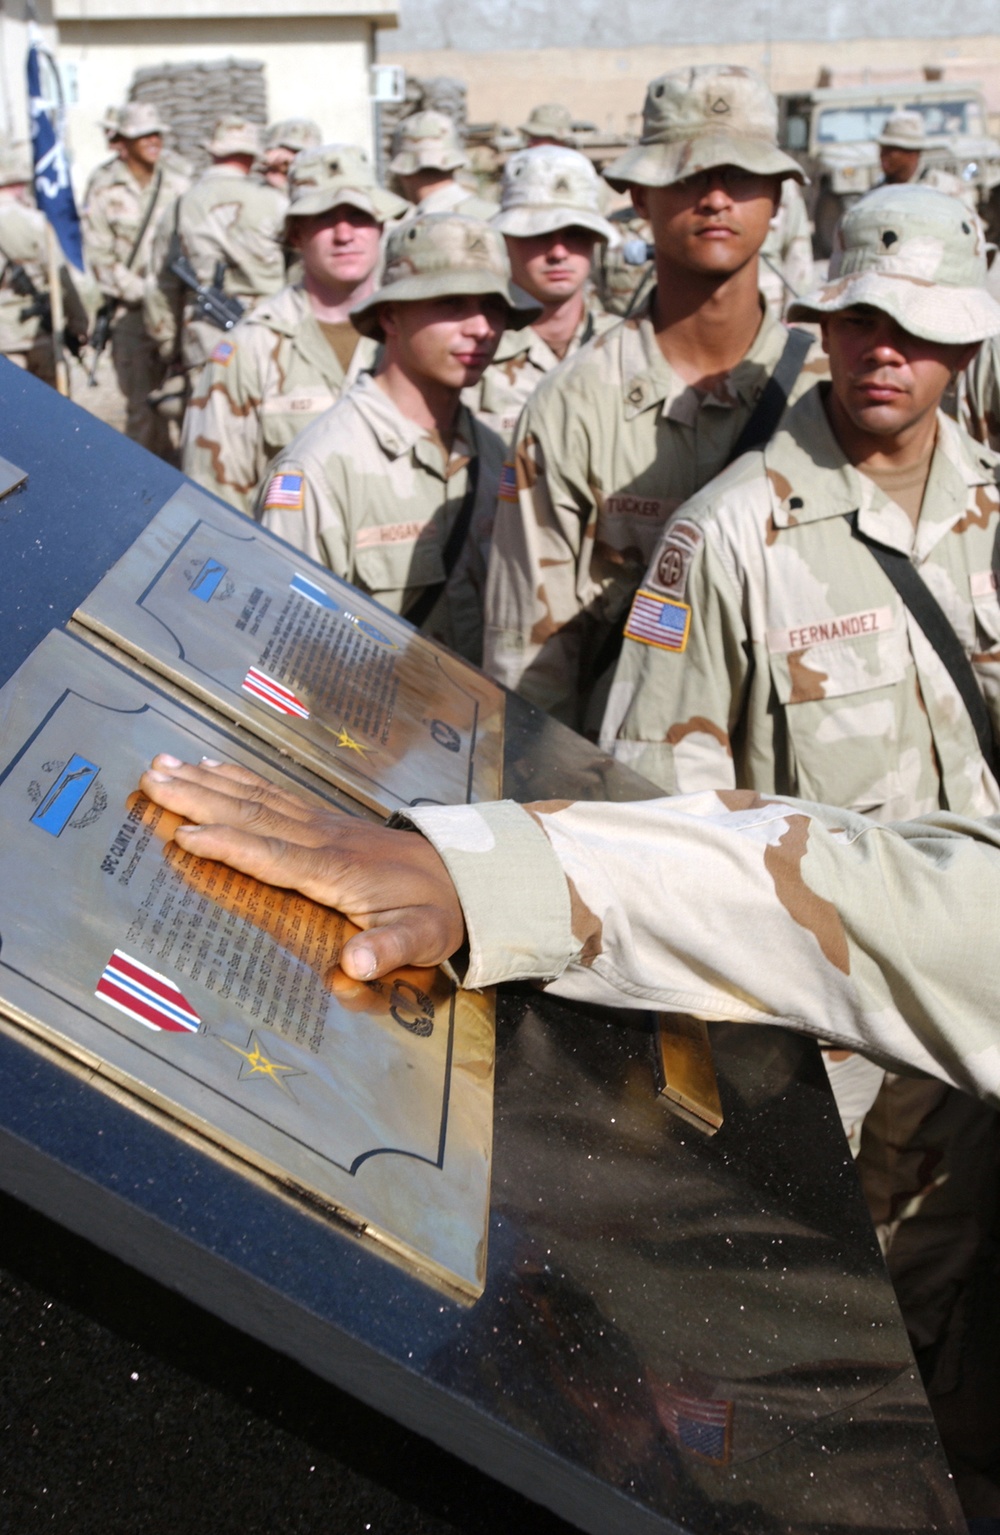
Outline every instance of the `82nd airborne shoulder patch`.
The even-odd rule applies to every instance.
[[[641,587],[635,596],[624,631],[625,638],[679,653],[685,651],[690,627],[691,609],[688,604],[676,601]]]

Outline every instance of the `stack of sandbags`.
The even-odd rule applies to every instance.
[[[135,71],[129,95],[129,100],[153,103],[171,129],[169,147],[188,161],[194,171],[200,170],[209,163],[209,157],[202,147],[220,117],[234,114],[265,126],[268,119],[264,66],[261,62],[225,59],[215,62],[175,64],[168,63]]]

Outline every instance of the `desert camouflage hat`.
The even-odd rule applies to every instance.
[[[503,234],[520,238],[547,234],[561,229],[576,227],[587,229],[606,241],[616,239],[615,227],[598,212],[599,177],[587,157],[572,149],[554,145],[544,145],[525,149],[512,156],[505,167],[502,180],[500,212],[489,222]]]
[[[269,126],[264,136],[263,147],[264,152],[279,148],[289,149],[297,152],[318,148],[322,143],[322,131],[313,120],[293,118],[276,122]]]
[[[3,144],[0,148],[0,188],[24,184],[30,185],[33,181],[33,169],[30,148],[26,142],[16,144]]]
[[[981,221],[956,197],[918,185],[907,184],[877,188],[847,211],[836,230],[828,280],[816,291],[789,305],[789,318],[812,320],[855,306],[869,306],[885,312],[910,334],[933,342],[959,344],[977,342],[1000,332],[1000,306],[985,289],[987,269],[985,232]]]
[[[568,108],[556,103],[547,103],[534,107],[525,122],[519,126],[519,131],[529,137],[550,139],[563,146],[574,147],[576,140],[573,128],[573,117]]]
[[[261,133],[259,124],[238,116],[226,116],[217,121],[211,139],[202,143],[202,147],[215,158],[222,158],[232,155],[245,155],[259,158],[261,151]]]
[[[109,104],[98,124],[108,137],[114,137],[118,135],[122,108]]]
[[[452,118],[439,111],[428,109],[405,118],[398,126],[393,138],[393,156],[388,168],[393,175],[412,175],[424,169],[447,171],[459,169],[468,163],[460,143],[456,126]]]
[[[350,309],[351,320],[363,335],[381,337],[379,309],[382,304],[461,295],[496,295],[508,308],[508,329],[520,329],[539,316],[542,308],[513,284],[503,237],[488,224],[456,214],[433,214],[408,220],[391,231],[387,239],[382,280],[376,292]]]
[[[358,208],[381,223],[402,217],[410,206],[405,200],[379,186],[366,151],[361,146],[334,144],[302,151],[295,156],[288,170],[289,206],[285,221],[295,218],[323,213],[341,204]]]
[[[929,147],[930,141],[927,137],[923,117],[918,111],[904,110],[892,114],[885,122],[882,132],[876,141],[879,146],[919,151]]]
[[[116,132],[122,139],[131,140],[153,134],[164,134],[169,132],[169,127],[163,120],[157,108],[150,102],[129,102],[118,113]]]
[[[604,170],[605,179],[619,191],[631,185],[668,186],[691,175],[723,165],[733,165],[758,174],[792,176],[803,183],[807,180],[799,164],[779,149],[777,142],[778,118],[776,99],[759,76],[744,67],[707,65],[671,71],[652,81],[646,93],[641,140]]]

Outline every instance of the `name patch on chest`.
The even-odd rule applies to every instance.
[[[605,497],[601,509],[603,514],[612,518],[629,518],[655,522],[663,522],[676,505],[676,502],[658,498],[618,493]]]
[[[790,628],[768,630],[766,637],[768,651],[772,654],[785,654],[801,651],[814,646],[854,639],[870,634],[888,632],[894,628],[895,624],[892,608],[881,607],[840,616],[804,622]]]
[[[408,521],[400,523],[365,527],[358,530],[354,538],[355,547],[359,549],[411,543],[435,537],[435,527],[433,522]]]
[[[989,570],[971,573],[969,579],[970,596],[975,597],[992,597],[998,592],[998,580],[996,572]]]

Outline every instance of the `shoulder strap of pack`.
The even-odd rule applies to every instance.
[[[788,332],[781,356],[727,460],[728,465],[744,454],[764,446],[774,434],[787,407],[790,396],[814,339],[808,332],[793,326]]]
[[[162,168],[158,167],[156,172],[151,196],[147,205],[146,211],[137,234],[125,263],[126,268],[131,269],[139,251],[144,236],[150,223],[159,195],[163,178]]]
[[[853,536],[865,546],[888,578],[946,668],[964,704],[975,731],[980,750],[995,779],[1000,783],[1000,766],[992,723],[972,667],[965,650],[947,617],[907,554],[887,547],[869,538],[859,529],[856,511],[847,517]]]

